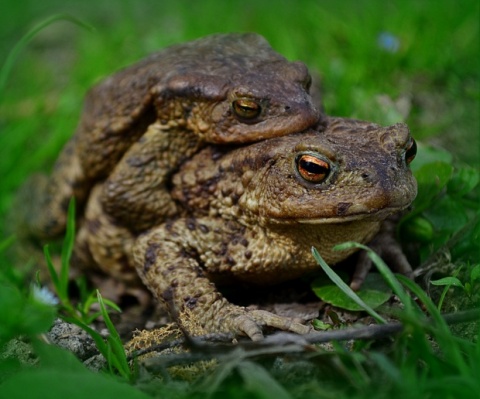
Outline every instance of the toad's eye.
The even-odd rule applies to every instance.
[[[310,89],[312,84],[312,79],[310,75],[308,75],[305,80],[303,84],[305,89],[308,93]]]
[[[328,162],[314,155],[308,154],[303,154],[298,156],[296,160],[296,165],[298,172],[302,178],[309,182],[314,183],[320,183],[324,181],[328,176],[330,172],[331,168]]]
[[[417,146],[415,140],[412,138],[411,137],[406,147],[405,158],[406,164],[409,165],[414,159],[416,155],[417,151]]]
[[[260,105],[255,101],[251,99],[238,99],[232,102],[232,107],[233,111],[238,118],[250,120],[257,118],[260,114],[262,110]]]

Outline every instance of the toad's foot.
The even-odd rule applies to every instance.
[[[311,328],[305,325],[299,323],[289,318],[279,316],[264,310],[253,310],[247,311],[243,315],[235,316],[232,322],[237,331],[244,333],[253,341],[258,341],[263,339],[262,327],[266,326],[303,335],[311,332]]]
[[[263,327],[270,327],[303,335],[312,331],[310,327],[299,323],[290,318],[280,316],[264,310],[249,310],[227,302],[223,299],[218,303],[213,304],[213,308],[220,304],[221,308],[217,311],[214,325],[203,326],[210,330],[226,332],[230,332],[236,335],[246,335],[253,341],[258,341],[264,338]]]

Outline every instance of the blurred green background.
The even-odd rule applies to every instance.
[[[77,122],[86,90],[103,77],[167,45],[192,39],[215,32],[254,31],[264,35],[275,49],[290,59],[300,59],[322,77],[325,110],[329,114],[371,120],[384,124],[406,121],[417,139],[447,148],[458,162],[479,166],[479,4],[478,0],[446,1],[406,0],[400,1],[316,0],[276,1],[264,0],[233,2],[217,0],[196,1],[110,0],[83,1],[63,0],[2,0],[0,4],[0,60],[2,64],[21,37],[37,24],[56,14],[68,14],[95,28],[92,32],[68,21],[57,22],[45,28],[19,53],[0,98],[0,174],[1,178],[0,215],[4,215],[16,187],[33,171],[50,167],[64,142],[71,136]]]

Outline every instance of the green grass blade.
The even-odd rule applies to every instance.
[[[424,291],[414,282],[404,276],[399,275],[398,277],[399,281],[418,297],[421,302],[425,305],[433,320],[435,329],[431,330],[438,333],[434,334],[445,354],[464,376],[469,374],[468,367],[456,342],[447,324],[441,315],[436,306]]]
[[[317,248],[312,247],[312,254],[316,261],[322,268],[329,278],[351,299],[360,306],[370,315],[374,318],[380,323],[385,324],[388,322],[370,307],[346,284],[343,281],[326,263],[316,249]]]
[[[21,38],[8,55],[4,64],[0,70],[0,94],[4,91],[8,78],[13,68],[14,64],[20,53],[26,46],[41,30],[58,21],[66,21],[71,22],[90,31],[96,30],[92,26],[68,14],[56,14],[46,19],[35,26]],[[1,95],[0,98],[4,98]]]
[[[130,369],[123,345],[120,337],[108,314],[104,301],[99,291],[97,289],[97,298],[104,321],[110,334],[108,338],[109,346],[109,361],[118,371],[122,376],[128,380],[132,380],[132,376]]]
[[[449,331],[448,326],[438,310],[436,306],[433,302],[428,296],[416,283],[404,276],[398,275],[397,277],[399,281],[418,297],[421,302],[425,305],[427,310],[430,314],[436,325],[445,331]]]
[[[257,393],[258,396],[267,398],[286,399],[293,399],[292,395],[262,366],[254,362],[245,360],[245,361],[239,363],[237,367],[238,372],[242,377],[247,391]]]
[[[82,316],[85,323],[90,324],[92,323],[102,315],[100,311],[99,311],[89,315]]]
[[[459,267],[451,277],[448,277],[434,281],[429,281],[433,285],[445,285],[445,286],[441,294],[437,307],[438,311],[441,311],[442,306],[447,293],[451,287],[452,285],[457,287],[464,288],[464,287],[460,281],[456,276],[460,273],[462,267]]]
[[[16,237],[13,235],[11,236],[10,236],[0,242],[0,253],[2,253],[4,251],[15,241]]]
[[[347,242],[342,244],[341,244],[334,247],[334,250],[342,250],[354,248],[362,249],[366,251],[368,255],[379,271],[379,272],[393,291],[399,298],[404,305],[407,313],[412,313],[414,310],[414,305],[412,300],[408,294],[404,289],[390,269],[385,263],[380,256],[368,247],[359,243],[353,242]]]
[[[67,216],[66,234],[62,248],[61,260],[60,283],[65,291],[68,292],[69,274],[70,263],[71,257],[73,250],[75,238],[75,199],[72,197],[69,204]]]
[[[114,310],[121,313],[121,308],[116,304],[113,301],[103,298],[104,304]]]
[[[63,291],[61,290],[59,278],[57,271],[55,269],[50,253],[48,244],[44,246],[44,254],[46,261],[48,270],[54,286],[60,299],[63,300],[65,296]]]
[[[117,331],[110,318],[104,302],[103,298],[98,290],[96,291],[97,295],[97,300],[100,306],[100,309],[106,325],[110,333],[110,335],[116,339],[120,340],[120,337]]]

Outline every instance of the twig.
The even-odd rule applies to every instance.
[[[203,336],[183,338],[152,346],[133,353],[130,357],[136,357],[154,351],[158,351],[180,345],[184,345],[193,352],[211,355],[222,354],[224,355],[235,350],[240,347],[251,354],[259,350],[264,354],[262,348],[269,353],[280,353],[288,348],[288,352],[292,351],[303,352],[312,350],[311,344],[324,343],[334,341],[341,341],[365,339],[377,339],[387,337],[402,331],[405,325],[400,322],[393,322],[382,325],[373,325],[364,327],[324,332],[313,332],[303,336],[291,333],[280,332],[267,337],[262,341],[241,341],[236,344],[232,343],[232,334],[210,334]],[[480,308],[454,313],[444,314],[443,317],[448,325],[480,320]],[[432,319],[426,318],[422,324],[427,328],[432,324]],[[218,343],[211,343],[213,338]],[[189,357],[192,362],[193,357]]]

